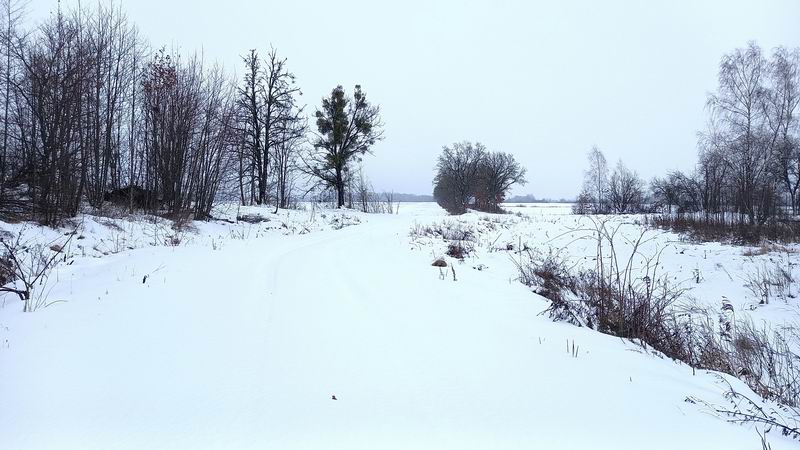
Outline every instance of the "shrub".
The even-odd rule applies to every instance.
[[[692,336],[696,339],[696,346],[693,350],[693,359],[687,362],[699,368],[727,373],[743,380],[755,392],[762,397],[777,401],[784,405],[795,408],[800,407],[800,356],[796,352],[799,337],[792,330],[775,330],[764,327],[758,328],[749,320],[740,320],[725,331],[718,330],[708,322],[701,325]]]
[[[576,215],[586,215],[592,213],[592,199],[590,194],[586,191],[582,191],[577,198],[575,203],[572,206],[572,213]]]
[[[47,306],[46,289],[47,282],[53,268],[61,261],[66,260],[67,256],[64,251],[72,239],[77,234],[77,230],[66,234],[67,238],[61,243],[42,244],[42,243],[31,244],[23,241],[24,229],[21,229],[15,237],[0,236],[0,246],[3,252],[0,259],[5,283],[0,286],[0,293],[10,293],[16,295],[23,303],[23,312],[31,312],[43,306]],[[52,249],[58,247],[58,252]]]
[[[0,257],[0,286],[4,286],[16,280],[17,278],[15,272],[12,258],[8,250],[5,250]]]
[[[637,255],[644,236],[634,240],[630,255],[623,258],[615,250],[614,241],[618,228],[609,229],[604,222],[593,222],[592,239],[598,240],[597,265],[593,270],[572,271],[565,259],[551,252],[544,259],[529,251],[527,259],[518,263],[520,281],[551,301],[545,312],[555,319],[591,328],[604,333],[630,339],[652,347],[668,357],[686,362],[693,367],[727,373],[741,379],[760,396],[794,408],[800,407],[800,357],[797,353],[800,341],[793,330],[778,331],[755,327],[749,320],[733,321],[731,304],[724,300],[718,314],[703,308],[692,307],[681,287],[670,284],[667,276],[658,276],[659,254],[644,259],[642,272],[634,272],[633,258]],[[776,290],[787,289],[790,277],[780,265],[778,269],[762,272],[755,283]]]
[[[547,311],[551,317],[558,321],[566,321],[575,325],[582,326],[587,325],[585,312],[579,300],[575,300],[579,289],[578,285],[580,277],[572,275],[567,267],[566,262],[557,255],[551,251],[547,256],[541,259],[537,258],[535,254],[528,251],[528,263],[517,263],[520,276],[519,280],[527,286],[532,288],[534,292],[550,300],[551,304]]]
[[[565,260],[550,252],[543,260],[531,257],[519,266],[521,282],[533,288],[535,292],[552,301],[546,311],[553,319],[591,328],[609,334],[621,337],[640,340],[673,358],[682,358],[683,337],[676,330],[677,326],[671,315],[671,305],[682,296],[683,290],[670,284],[667,277],[663,277],[654,282],[648,275],[639,278],[638,283],[629,266],[625,271],[603,275],[599,271],[585,270],[572,273]],[[617,279],[629,281],[617,283]]]
[[[475,247],[470,242],[463,240],[452,240],[448,245],[446,253],[447,255],[457,259],[462,260],[471,254]]]

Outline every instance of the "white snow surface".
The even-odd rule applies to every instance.
[[[33,313],[23,313],[20,300],[8,294],[0,299],[0,444],[2,449],[597,449],[755,449],[762,445],[754,426],[730,424],[690,397],[725,406],[723,379],[755,397],[744,384],[731,377],[692,369],[624,340],[551,320],[540,314],[548,302],[515,280],[514,253],[499,248],[522,241],[541,250],[575,239],[568,233],[580,220],[558,204],[509,208],[520,215],[489,216],[473,213],[450,219],[433,203],[401,204],[396,215],[366,215],[351,211],[245,209],[270,220],[256,224],[212,221],[178,232],[161,222],[83,216],[78,234],[65,249],[69,262],[60,263],[41,291],[46,301]],[[799,316],[796,299],[778,300],[759,308],[743,287],[742,276],[755,263],[788,255],[743,256],[742,247],[682,242],[678,236],[662,233],[657,241],[674,249],[665,253],[665,265],[678,281],[691,283],[696,269],[704,279],[691,288],[694,297],[715,306],[724,294],[738,311],[773,326],[791,326]],[[462,262],[447,258],[457,277],[430,264],[443,253],[446,241],[410,234],[415,227],[455,220],[479,231],[475,254]],[[3,229],[43,243],[62,241],[70,226],[57,231],[31,226],[1,224]],[[773,449],[796,448],[796,443],[773,432],[766,435]],[[577,259],[586,258],[593,247],[579,242],[564,250]],[[219,214],[233,220],[236,210]]]

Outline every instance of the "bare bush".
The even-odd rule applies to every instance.
[[[651,269],[636,275],[631,264],[625,264],[623,269],[617,269],[616,256],[610,258],[613,268],[573,271],[567,261],[555,254],[551,253],[543,259],[531,257],[519,265],[520,279],[523,283],[534,288],[535,292],[551,300],[546,312],[553,319],[591,328],[604,333],[640,341],[646,343],[670,357],[678,359],[686,358],[686,337],[679,322],[675,320],[673,305],[684,293],[683,289],[670,283],[667,276],[656,277],[657,262],[651,263]]]
[[[800,357],[797,353],[800,342],[794,329],[776,330],[757,327],[747,319],[736,321],[732,305],[725,299],[718,313],[702,308],[691,307],[683,289],[670,283],[668,277],[658,275],[659,251],[649,258],[641,255],[641,244],[647,240],[642,233],[637,239],[627,240],[630,253],[619,254],[615,241],[620,227],[608,227],[605,222],[592,220],[593,227],[588,228],[597,245],[596,266],[591,270],[573,271],[565,258],[551,252],[543,258],[531,252],[519,264],[520,281],[552,301],[546,311],[552,318],[591,328],[607,334],[628,338],[659,351],[668,357],[686,362],[693,367],[726,373],[742,379],[752,390],[765,399],[773,400],[792,409],[794,418],[800,417],[797,410],[800,405]],[[791,273],[779,262],[773,267],[765,266],[754,279],[754,286],[766,286],[769,295],[789,295]],[[797,428],[776,419],[777,423],[793,434]]]
[[[447,255],[457,259],[462,260],[469,256],[474,250],[474,246],[471,242],[463,240],[452,240],[448,245],[446,253]]]
[[[608,199],[613,212],[620,214],[632,213],[641,211],[644,200],[644,183],[638,176],[635,171],[628,169],[620,159],[608,182]]]
[[[730,403],[726,406],[714,405],[700,399],[689,397],[685,400],[692,403],[700,403],[706,406],[712,413],[721,417],[732,423],[750,423],[762,426],[765,434],[759,433],[763,450],[772,448],[766,441],[766,434],[775,429],[782,435],[797,440],[800,436],[800,412],[797,408],[779,404],[774,406],[764,404],[735,389],[725,378],[719,377],[721,382],[725,383],[727,387],[724,397]]]
[[[65,250],[78,230],[66,234],[66,239],[61,242],[39,243],[30,243],[24,240],[24,227],[14,237],[4,236],[0,237],[0,245],[3,251],[0,259],[5,283],[0,288],[0,293],[11,293],[17,295],[23,303],[23,312],[31,312],[48,305],[46,293],[47,282],[53,268],[61,261],[67,260]]]
[[[528,262],[516,262],[519,273],[519,279],[522,283],[531,288],[538,294],[550,300],[551,304],[548,310],[549,315],[556,321],[565,321],[580,326],[586,326],[585,318],[587,314],[581,300],[578,295],[580,277],[573,275],[565,260],[551,250],[545,257],[541,258],[535,253],[528,251]]]
[[[590,194],[584,189],[578,196],[575,202],[572,207],[572,213],[576,215],[586,215],[592,213],[592,198]]]
[[[583,230],[591,233],[588,237],[596,246],[596,263],[595,268],[582,274],[582,290],[590,307],[590,317],[596,320],[594,327],[600,331],[624,337],[642,339],[663,352],[673,345],[668,341],[673,337],[672,330],[665,327],[668,322],[666,316],[672,304],[684,294],[684,290],[677,286],[673,286],[666,275],[659,272],[661,249],[657,249],[653,255],[647,256],[640,251],[643,245],[653,240],[656,236],[645,231],[630,239],[620,232],[626,224],[609,225],[606,220],[590,220],[591,225]],[[630,248],[624,253],[617,250],[623,245]]]

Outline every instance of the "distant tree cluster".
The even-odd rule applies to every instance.
[[[219,198],[237,199],[243,204],[271,204],[285,209],[296,195],[299,176],[308,177],[316,187],[337,193],[337,205],[343,205],[352,166],[381,138],[379,108],[368,102],[359,85],[351,98],[338,85],[315,114],[318,131],[310,147],[306,117],[299,103],[300,90],[285,61],[273,48],[262,58],[255,49],[243,56],[244,76],[239,82],[215,65],[206,63],[201,55],[186,56],[163,49],[153,51],[120,8],[100,4],[93,9],[58,10],[41,24],[29,29],[23,26],[23,9],[12,0],[2,2],[0,38],[0,215],[35,219],[53,225],[78,213],[84,203],[97,209],[110,201],[132,210],[138,208],[161,214],[188,214],[197,219],[207,218]]]
[[[642,180],[620,162],[610,176],[605,158],[597,148],[592,149],[582,191],[574,205],[577,213],[622,213],[648,210],[683,213],[701,213],[707,217],[718,217],[749,225],[759,225],[784,214],[797,215],[800,211],[800,69],[800,49],[775,48],[768,58],[754,42],[722,57],[719,69],[719,87],[707,99],[710,113],[708,130],[701,134],[697,166],[690,174],[675,170],[662,177],[653,178],[647,190]]]
[[[681,211],[733,215],[742,223],[758,224],[785,212],[798,213],[798,188],[800,181],[800,49],[775,48],[770,58],[765,57],[761,49],[753,42],[745,48],[736,50],[722,58],[719,70],[719,85],[716,92],[709,95],[708,104],[711,113],[708,130],[701,136],[699,158],[696,169],[690,174],[675,172],[653,182],[654,201],[665,205],[670,210],[674,205]]]
[[[588,156],[589,168],[585,174],[583,189],[579,195],[573,208],[575,213],[582,214],[606,214],[611,213],[622,214],[642,212],[646,204],[646,198],[645,183],[635,172],[627,168],[620,159],[610,175],[607,163],[604,155],[597,147],[593,147]]]
[[[469,208],[492,213],[501,212],[500,206],[512,185],[526,183],[526,170],[508,153],[488,151],[482,143],[461,142],[444,147],[437,163],[437,174],[434,180],[434,197],[439,205],[452,214],[462,214]]]

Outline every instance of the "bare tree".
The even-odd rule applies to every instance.
[[[298,139],[306,134],[306,121],[303,115],[303,108],[297,105],[297,98],[301,93],[295,82],[295,76],[288,71],[285,58],[279,57],[275,49],[271,49],[262,63],[257,50],[252,50],[244,59],[247,70],[245,74],[243,86],[239,89],[241,113],[241,126],[247,151],[241,154],[243,159],[240,163],[241,172],[246,168],[250,169],[251,200],[258,204],[268,203],[270,179],[269,171],[273,168],[271,158],[276,157],[275,152],[286,151],[287,147],[295,147]],[[285,167],[282,163],[277,169]],[[244,178],[245,172],[239,175]],[[276,199],[276,204],[281,201]],[[274,174],[280,176],[285,174]]]
[[[274,148],[274,172],[276,180],[276,213],[278,208],[288,208],[292,200],[292,193],[295,183],[296,174],[299,169],[299,156],[301,148],[303,144],[303,136],[307,128],[306,121],[302,119],[299,119],[286,126],[295,128],[287,130],[284,138],[277,142]]]
[[[480,210],[496,213],[501,211],[499,205],[503,202],[508,191],[515,184],[525,185],[526,181],[525,177],[526,169],[510,154],[502,152],[487,152],[481,162],[478,177],[478,188],[475,193],[476,204]]]
[[[204,88],[202,94],[202,108],[192,158],[190,188],[193,199],[191,205],[195,219],[204,219],[210,216],[223,176],[228,172],[237,142],[235,130],[236,110],[232,86],[228,81],[220,68],[215,68],[205,75]]]
[[[205,69],[197,56],[185,63],[162,50],[156,53],[146,67],[143,85],[143,110],[145,137],[145,192],[150,197],[147,201],[151,209],[164,208],[170,215],[191,211],[197,220],[209,216],[224,171],[229,167],[228,162],[238,143],[235,132],[235,108],[231,99],[233,92],[221,71],[217,68]]]
[[[670,215],[673,211],[673,206],[680,205],[681,201],[681,194],[680,179],[683,175],[678,172],[670,172],[664,177],[654,177],[650,183],[650,189],[653,201],[657,207],[666,207],[666,212]]]
[[[499,205],[503,202],[508,191],[514,184],[525,184],[526,169],[519,164],[511,154],[500,152],[488,152],[483,144],[465,141],[444,147],[437,161],[437,174],[434,180],[434,197],[439,205],[452,214],[463,214],[469,206],[482,211],[494,213],[501,212]]]
[[[608,197],[610,206],[615,213],[620,214],[638,212],[641,208],[643,201],[643,182],[634,171],[629,170],[620,159],[609,181]]]
[[[296,148],[300,139],[306,135],[307,122],[304,116],[303,107],[297,106],[297,97],[302,94],[295,82],[295,75],[287,70],[286,59],[278,56],[277,52],[273,47],[268,54],[265,61],[265,100],[264,129],[265,133],[264,160],[265,167],[269,167],[270,158],[279,151],[283,152],[285,157],[288,149]],[[265,177],[264,181],[259,184],[260,188],[259,193],[262,203],[266,202],[266,192],[261,193],[261,187],[266,188]],[[292,167],[282,164],[284,173],[275,175],[286,177],[285,171]],[[285,179],[278,182],[285,187]],[[276,205],[281,201],[276,198]],[[294,150],[289,151],[290,156]]]
[[[709,97],[708,103],[721,122],[722,127],[714,138],[721,141],[726,150],[724,156],[733,176],[736,206],[740,215],[746,216],[751,224],[755,223],[759,213],[763,214],[769,206],[763,202],[771,197],[766,193],[758,192],[760,188],[770,188],[765,178],[769,175],[771,150],[762,133],[766,118],[764,111],[765,90],[763,84],[766,74],[767,64],[759,47],[751,42],[746,49],[736,49],[733,53],[724,56],[720,65],[718,91]]]
[[[207,70],[198,56],[185,60],[163,51],[146,58],[147,45],[119,7],[99,5],[94,9],[59,10],[29,32],[17,26],[21,12],[13,0],[6,0],[1,11],[4,65],[0,60],[0,92],[3,102],[0,157],[0,213],[22,213],[50,225],[77,214],[83,202],[99,208],[106,201],[170,212],[192,211],[197,219],[208,215],[223,179],[227,179],[231,157],[241,142],[235,126],[235,95],[227,76],[219,69]],[[276,106],[274,118],[287,114],[285,110]],[[293,107],[291,114],[298,117],[300,109]],[[305,129],[293,128],[295,137]],[[269,142],[280,143],[281,136]],[[276,125],[282,136],[288,135]]]
[[[584,192],[591,193],[595,213],[605,213],[608,209],[606,199],[608,191],[608,166],[605,157],[597,146],[593,146],[588,154],[589,168],[585,173],[584,180]]]
[[[24,5],[12,0],[2,0],[0,4],[4,26],[2,32],[4,64],[2,70],[3,112],[2,149],[0,149],[0,199],[5,202],[5,187],[9,172],[9,161],[10,129],[12,120],[10,116],[12,101],[12,88],[16,83],[19,68],[15,57],[14,46],[14,40],[18,38],[18,25],[24,13]]]
[[[766,118],[770,133],[771,144],[775,149],[777,175],[783,184],[785,190],[789,196],[793,215],[798,213],[798,191],[800,184],[800,128],[798,116],[800,101],[800,49],[788,50],[779,46],[774,52],[769,68],[769,75],[771,88],[766,92],[765,99]]]
[[[239,155],[239,181],[242,198],[242,203],[245,203],[245,179],[249,178],[247,184],[249,188],[249,202],[261,202],[256,192],[261,190],[259,184],[263,179],[266,184],[266,171],[264,159],[263,124],[264,105],[263,100],[263,75],[261,67],[261,61],[256,49],[252,49],[248,55],[243,58],[246,68],[243,85],[239,90],[239,103],[241,110],[241,116],[240,120],[242,141],[241,151]]]
[[[439,205],[452,214],[463,214],[470,205],[476,191],[476,186],[482,162],[487,152],[484,144],[464,141],[450,146],[444,146],[437,162],[437,174],[434,180],[434,197]]]
[[[123,121],[127,119],[124,114],[124,94],[127,87],[135,84],[132,67],[128,62],[134,47],[135,32],[120,9],[99,5],[96,13],[88,17],[87,26],[84,30],[85,44],[94,64],[87,72],[84,93],[82,137],[85,156],[83,163],[87,172],[86,189],[87,200],[96,207],[102,204],[106,190],[120,188],[123,166]]]
[[[20,174],[27,182],[33,202],[34,212],[43,223],[54,224],[63,218],[72,216],[77,212],[82,192],[81,104],[86,69],[93,64],[82,43],[80,22],[74,17],[67,17],[59,10],[58,14],[40,27],[35,35],[19,43],[15,50],[23,73],[14,88],[21,101],[17,117],[20,143],[23,161]]]

